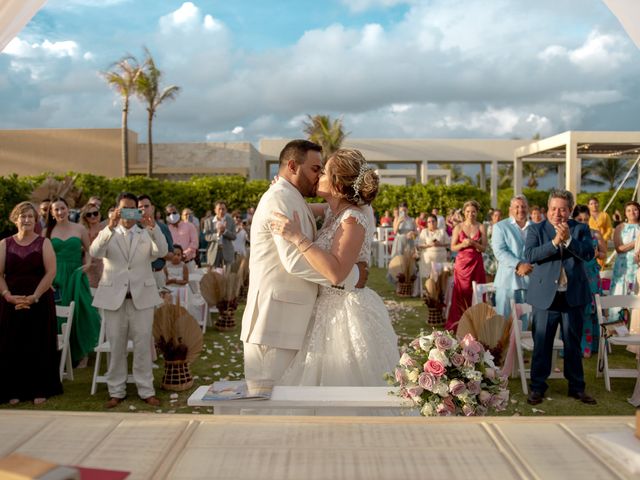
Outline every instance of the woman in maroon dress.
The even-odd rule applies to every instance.
[[[20,401],[32,400],[36,405],[44,403],[46,398],[63,393],[59,375],[59,357],[57,347],[57,322],[51,285],[56,273],[55,254],[50,240],[37,235],[34,230],[38,217],[37,211],[30,202],[22,202],[13,209],[9,218],[17,227],[18,233],[0,241],[0,380],[0,403],[16,404]]]
[[[457,253],[454,266],[454,283],[452,299],[448,317],[445,329],[455,331],[461,316],[471,304],[472,298],[472,281],[479,283],[486,283],[486,278],[482,255],[487,245],[487,238],[484,225],[476,221],[480,206],[475,200],[465,202],[463,206],[464,221],[454,228],[451,239],[451,250]]]

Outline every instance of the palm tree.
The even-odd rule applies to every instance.
[[[125,177],[129,174],[128,129],[128,122],[129,100],[131,95],[135,93],[136,83],[141,70],[136,59],[132,55],[127,55],[112,65],[112,71],[100,72],[106,82],[121,96],[122,102],[122,170]]]
[[[160,80],[162,73],[157,67],[149,50],[145,48],[145,60],[142,70],[137,78],[136,87],[136,93],[140,100],[145,101],[147,105],[148,119],[148,152],[147,177],[152,177],[153,161],[153,154],[152,131],[153,118],[157,109],[162,102],[169,99],[174,99],[180,90],[180,86],[172,85],[161,90],[160,85]]]
[[[549,173],[549,167],[544,165],[528,162],[523,164],[523,176],[528,178],[527,183],[527,187],[535,189],[539,184],[539,179],[545,176]]]
[[[314,115],[316,116],[307,115],[309,121],[304,123],[304,131],[307,135],[309,140],[314,142],[322,146],[323,152],[323,157],[325,161],[332,154],[339,149],[349,133],[345,133],[341,119],[331,120],[330,116],[326,115]]]
[[[505,165],[499,166],[498,171],[498,189],[513,187],[513,163]]]
[[[458,165],[450,163],[439,163],[439,169],[445,169],[450,170],[451,174],[451,183],[460,183],[473,184],[472,178],[462,172],[462,168]]]
[[[628,160],[620,158],[606,158],[602,159],[590,159],[588,170],[588,175],[584,180],[584,184],[599,185],[607,185],[611,191],[617,187],[629,170],[630,164]],[[629,178],[634,178],[636,173],[632,173]]]

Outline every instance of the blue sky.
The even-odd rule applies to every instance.
[[[601,0],[370,0],[287,1],[51,0],[0,55],[0,128],[119,128],[121,103],[97,73],[128,52],[142,58],[142,46],[149,47],[164,75],[164,83],[183,87],[178,99],[160,107],[155,123],[155,142],[256,141],[264,137],[301,137],[304,116],[319,113],[342,117],[351,137],[406,138],[529,138],[537,133],[545,136],[568,130],[640,130],[640,52]],[[144,105],[134,101],[129,125],[146,141]]]

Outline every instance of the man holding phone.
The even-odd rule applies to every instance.
[[[151,350],[151,341],[154,307],[162,302],[151,268],[151,261],[167,255],[167,244],[151,213],[141,214],[137,207],[137,197],[131,193],[122,193],[117,197],[116,209],[110,214],[107,227],[102,229],[90,247],[90,256],[103,259],[104,269],[99,285],[94,297],[93,306],[103,309],[106,335],[111,347],[107,382],[110,398],[104,407],[113,408],[123,401],[126,396],[127,366],[127,342],[130,337],[134,345],[132,372],[140,398],[152,407],[159,405],[153,385]],[[142,228],[138,226],[136,217],[139,217]]]

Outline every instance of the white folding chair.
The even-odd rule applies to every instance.
[[[392,243],[389,239],[389,234],[392,230],[386,227],[377,227],[378,245],[378,267],[383,268],[387,268],[392,255],[390,255]]]
[[[109,356],[111,352],[110,343],[107,338],[105,325],[104,312],[100,309],[101,323],[98,344],[94,350],[96,353],[96,357],[92,382],[91,389],[91,395],[95,394],[97,390],[97,383],[106,383],[106,375],[109,365]],[[101,361],[104,354],[106,361],[106,369],[104,373],[100,375]],[[129,353],[133,352],[133,342],[129,339],[127,343],[127,352]],[[132,373],[127,375],[127,383],[135,383]]]
[[[527,379],[530,379],[530,369],[526,369],[524,363],[524,349],[533,353],[534,345],[532,332],[528,330],[522,331],[522,322],[519,317],[522,315],[532,315],[532,309],[531,305],[523,303],[518,305],[512,298],[511,303],[512,331],[512,335],[515,341],[517,366],[521,381],[523,393],[527,396],[528,392]],[[558,330],[555,336],[553,344],[553,353],[552,366],[556,366],[557,360],[558,352],[563,349],[563,342],[559,339]],[[548,378],[563,378],[562,372],[556,372],[552,370]],[[532,325],[532,319],[527,324]]]
[[[75,306],[75,302],[71,301],[69,306],[56,306],[56,316],[67,319],[64,323],[61,324],[61,333],[57,335],[58,350],[61,352],[60,358],[59,369],[60,380],[66,379],[70,380],[74,380],[71,355],[70,346],[70,335],[73,323],[73,318]]]
[[[491,293],[495,294],[495,287],[493,282],[485,283],[477,283],[476,281],[472,281],[472,305],[480,303],[491,303],[488,298]]]
[[[608,359],[610,345],[619,345],[628,346],[632,345],[640,347],[640,335],[636,334],[632,334],[623,336],[605,334],[605,327],[608,320],[615,321],[615,319],[608,319],[608,312],[610,308],[622,308],[633,309],[640,308],[640,297],[633,295],[623,295],[601,296],[595,293],[595,299],[598,322],[601,328],[598,355],[598,367],[596,373],[597,377],[604,375],[605,387],[607,391],[611,391],[610,378],[637,378],[639,370],[640,364],[634,369],[630,369],[620,368],[610,369]]]

